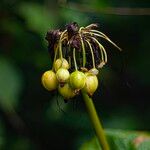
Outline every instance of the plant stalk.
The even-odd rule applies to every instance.
[[[110,150],[105,134],[102,126],[96,111],[92,98],[90,98],[83,90],[82,92],[83,98],[88,112],[91,122],[95,130],[97,137],[102,148],[102,150]]]

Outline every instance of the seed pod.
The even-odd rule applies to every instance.
[[[96,75],[92,75],[91,73],[85,73],[86,77],[86,82],[84,87],[83,90],[88,93],[89,96],[92,96],[98,87],[98,80]]]
[[[56,72],[56,76],[57,78],[60,83],[64,83],[68,81],[66,80],[68,80],[70,75],[68,70],[63,68],[62,68],[58,69],[58,71]]]
[[[79,90],[83,88],[85,84],[86,77],[84,73],[80,71],[77,71],[73,72],[70,76],[70,84],[73,89],[78,89]]]
[[[54,62],[54,66],[55,72],[59,71],[57,70],[61,68],[68,69],[69,69],[69,64],[67,60],[63,58],[64,59],[58,59]]]
[[[50,71],[47,71],[43,74],[41,79],[42,83],[43,86],[49,91],[55,90],[57,88],[58,82],[56,76],[56,75],[52,70],[48,70]]]
[[[70,87],[69,83],[67,83],[63,85],[65,86],[61,87],[59,84],[58,90],[60,94],[65,98],[63,99],[70,99],[74,97],[75,95],[75,94],[74,90]]]

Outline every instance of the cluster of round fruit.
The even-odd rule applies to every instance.
[[[98,86],[98,80],[96,75],[98,74],[98,70],[95,68],[92,69],[88,71],[82,70],[76,70],[70,73],[68,70],[69,69],[69,65],[68,61],[64,58],[60,58],[56,60],[53,65],[53,69],[51,70],[46,71],[42,76],[42,83],[45,88],[50,91],[58,89],[58,91],[64,98],[65,99],[70,99],[72,98],[80,92],[80,90],[82,90],[88,94],[91,97],[96,90]]]
[[[121,50],[118,46],[114,43],[103,33],[97,30],[98,26],[97,24],[91,24],[85,27],[81,27],[75,22],[68,24],[64,29],[51,30],[47,32],[46,39],[48,42],[48,49],[53,62],[53,66],[52,70],[47,71],[43,74],[42,79],[42,83],[45,88],[50,91],[58,89],[59,93],[66,99],[72,98],[80,92],[81,90],[85,92],[91,97],[98,87],[98,81],[97,77],[98,71],[96,68],[102,68],[107,62],[107,54],[105,49],[99,40],[101,39],[105,39],[116,47]]]

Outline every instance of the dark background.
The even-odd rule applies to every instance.
[[[107,42],[103,42],[108,54],[108,64],[100,71],[99,80],[99,88],[93,97],[94,102],[99,114],[105,128],[112,128],[145,131],[150,131],[150,59],[150,29],[149,31],[150,23],[150,5],[149,1],[128,0],[124,1],[114,0],[110,1],[102,0],[94,0],[90,1],[86,0],[70,1],[61,0],[57,1],[27,0],[2,0],[0,3],[0,90],[0,150],[7,150],[58,150],[62,149],[67,150],[74,149],[78,149],[83,142],[91,138],[94,134],[82,100],[80,95],[76,99],[65,104],[62,98],[56,93],[52,93],[45,90],[41,84],[41,76],[43,72],[50,69],[52,64],[47,49],[47,43],[45,39],[46,32],[50,29],[56,29],[64,26],[68,23],[74,21],[78,22],[80,26],[85,26],[91,23],[100,23],[99,29],[107,35],[124,50],[120,53],[117,49]]]

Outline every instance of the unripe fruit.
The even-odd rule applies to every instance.
[[[74,90],[70,87],[69,83],[67,83],[63,85],[65,86],[61,87],[59,84],[58,90],[61,95],[66,99],[69,99],[74,97],[75,95]]]
[[[92,96],[98,87],[98,80],[96,75],[91,75],[90,73],[86,73],[86,82],[84,87],[83,90],[88,93],[89,96]]]
[[[57,77],[56,79],[56,74],[51,70],[47,71],[42,75],[41,81],[42,79],[42,84],[47,90],[51,91],[56,89],[58,84]]]
[[[68,80],[70,75],[68,70],[63,68],[62,68],[58,69],[58,71],[56,72],[56,76],[58,80],[60,83],[64,83]]]
[[[69,69],[69,64],[67,60],[63,58],[62,59],[58,59],[54,62],[54,66],[55,72],[59,71],[57,70],[61,68],[68,69]]]
[[[73,89],[78,89],[79,90],[83,88],[85,84],[86,77],[84,73],[80,71],[77,71],[73,72],[70,76],[70,84]]]

